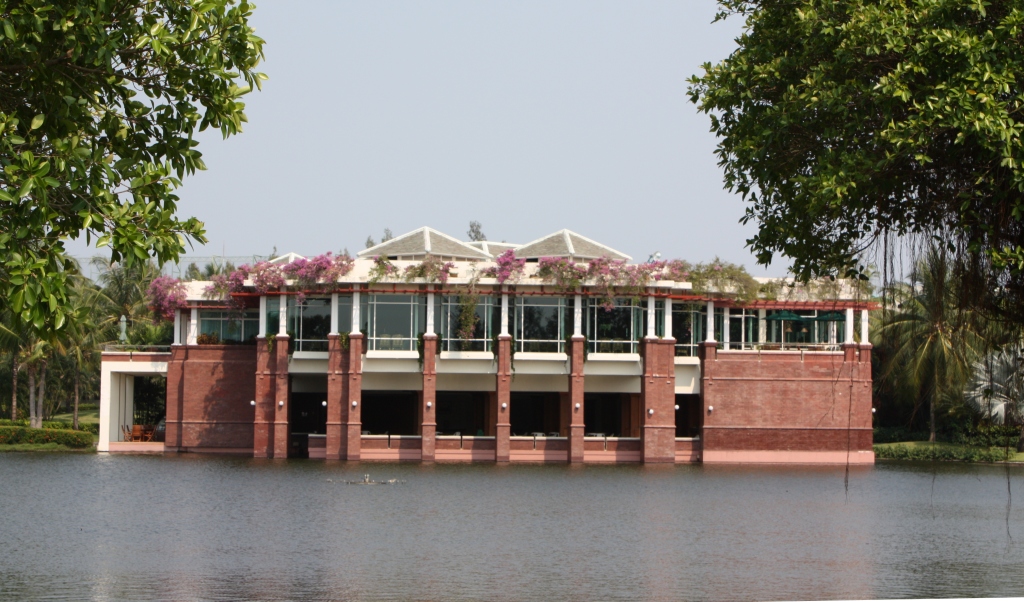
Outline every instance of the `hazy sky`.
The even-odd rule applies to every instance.
[[[379,2],[258,0],[252,24],[266,41],[264,71],[270,76],[262,92],[248,95],[245,133],[225,141],[216,133],[200,137],[208,170],[185,180],[180,211],[205,221],[210,242],[193,255],[243,255],[293,251],[303,254],[362,249],[368,234],[378,240],[385,226],[398,234],[426,225],[463,238],[470,220],[479,220],[488,239],[524,243],[561,228],[569,228],[643,260],[656,250],[665,257],[704,261],[716,256],[754,268],[754,260],[744,245],[754,228],[737,224],[744,208],[741,199],[724,191],[707,119],[688,101],[686,80],[706,61],[719,61],[733,50],[741,21],[711,24],[717,5],[711,0],[639,1]],[[787,265],[777,261],[767,273],[782,276]],[[81,244],[72,245],[74,255],[92,254]]]

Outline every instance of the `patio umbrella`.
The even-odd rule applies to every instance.
[[[827,312],[823,314],[818,315],[815,319],[817,321],[840,321],[845,320],[845,314],[842,312],[835,311],[833,312]]]
[[[766,317],[766,320],[781,321],[796,321],[808,319],[808,318],[796,314],[787,310],[780,311],[777,311]]]

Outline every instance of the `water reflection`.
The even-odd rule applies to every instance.
[[[1010,526],[1015,542],[1006,537],[1006,473],[1002,467],[891,464],[853,470],[847,494],[841,468],[425,465],[354,464],[178,456],[150,457],[3,454],[0,458],[0,507],[5,515],[0,537],[0,598],[109,599],[525,599],[755,599],[870,598],[1015,595],[1024,590],[1021,504],[1011,511]],[[361,478],[368,471],[373,478],[404,478],[404,485],[381,487],[346,486],[339,481]],[[1012,470],[1012,485],[1018,490],[1024,470]]]

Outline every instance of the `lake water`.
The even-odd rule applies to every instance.
[[[786,467],[346,464],[303,460],[275,461],[183,455],[166,457],[0,453],[0,599],[33,599],[563,599],[715,600],[1008,596],[1024,594],[1024,468],[1011,468],[1012,505],[1007,525],[1007,471],[1003,466],[888,464],[851,470],[847,491],[843,468]],[[403,485],[361,486],[343,484],[367,473],[374,479],[403,479]]]

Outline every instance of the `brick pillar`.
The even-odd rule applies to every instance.
[[[328,354],[327,414],[326,437],[326,458],[330,460],[344,459],[344,425],[342,421],[343,406],[345,402],[347,384],[347,349],[342,346],[343,338],[337,334],[328,334]]]
[[[698,351],[701,362],[701,387],[700,391],[701,403],[700,417],[701,415],[699,435],[701,439],[702,451],[709,451],[708,438],[703,427],[714,423],[714,416],[708,412],[708,408],[715,404],[714,389],[714,366],[717,359],[717,342],[701,342]]]
[[[187,348],[181,345],[174,345],[171,349],[171,358],[168,364],[167,381],[165,447],[165,451],[169,452],[176,451],[181,447],[182,437],[183,398],[185,387],[185,362],[187,354]]]
[[[269,351],[266,337],[260,336],[257,340],[257,358],[255,399],[256,403],[254,419],[254,443],[253,456],[259,458],[273,458],[273,443],[274,417],[276,402],[276,355]]]
[[[273,459],[283,459],[288,457],[290,438],[289,409],[289,397],[290,391],[288,365],[288,357],[290,340],[289,336],[280,334],[275,337],[273,353],[276,359],[275,388],[273,406],[274,410],[273,419],[274,423],[273,434]]]
[[[641,414],[640,418],[643,455],[643,462],[648,463],[675,462],[675,422],[674,399],[675,382],[674,367],[674,339],[645,338],[641,343],[644,371],[641,383]]]
[[[495,420],[496,462],[508,462],[510,457],[510,413],[511,409],[510,390],[512,376],[511,363],[511,335],[499,335],[498,340],[496,382],[495,394],[492,396]]]
[[[435,458],[436,414],[436,383],[437,379],[436,362],[438,339],[437,334],[426,334],[423,338],[423,360],[422,391],[420,395],[421,437],[421,461],[432,462]]]
[[[858,358],[857,357],[858,345],[855,343],[845,343],[841,345],[844,355],[844,362],[856,362]]]
[[[345,433],[346,459],[353,461],[360,461],[361,453],[361,378],[362,374],[361,361],[364,334],[358,333],[352,333],[349,337],[349,358],[348,371],[346,377],[348,382],[347,391],[347,397],[344,401],[342,415],[342,422],[346,423]],[[355,406],[351,405],[354,400],[358,404]]]
[[[568,397],[570,406],[569,411],[569,463],[581,463],[584,459],[584,434],[585,430],[584,417],[584,347],[586,339],[580,335],[574,335],[571,340],[570,360],[569,391]]]

